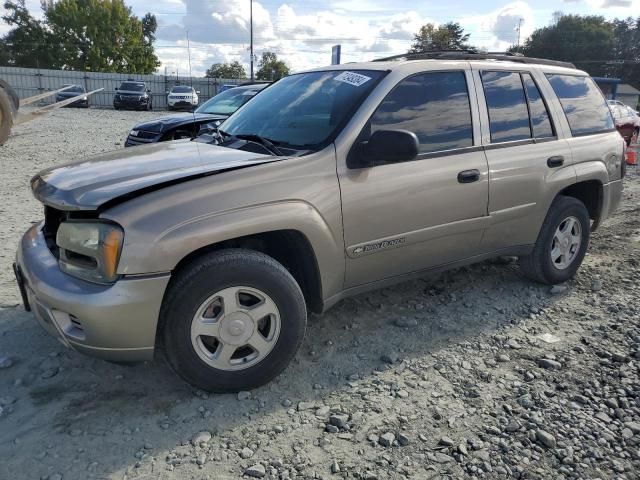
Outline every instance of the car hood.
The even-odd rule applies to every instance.
[[[151,132],[163,133],[178,127],[195,123],[195,124],[210,122],[218,120],[225,120],[227,116],[199,113],[187,113],[183,114],[178,114],[155,119],[135,125],[132,130],[139,130]]]
[[[108,203],[140,193],[194,178],[240,168],[283,160],[287,157],[278,157],[184,140],[148,145],[132,149],[117,150],[81,161],[44,170],[33,177],[31,181],[31,187],[35,197],[44,204],[63,210],[96,210]]]

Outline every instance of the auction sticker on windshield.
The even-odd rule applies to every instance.
[[[334,78],[336,80],[342,82],[347,83],[354,86],[361,86],[372,78],[358,73],[348,71],[344,71]]]

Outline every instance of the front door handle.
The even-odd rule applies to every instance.
[[[473,170],[468,170],[462,171],[458,173],[457,179],[459,183],[472,183],[478,181],[480,178],[480,171],[476,169],[471,169]]]
[[[553,156],[548,158],[547,163],[547,164],[549,168],[556,168],[562,166],[564,163],[564,157],[562,156]]]

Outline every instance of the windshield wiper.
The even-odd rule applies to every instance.
[[[274,144],[274,141],[262,136],[254,134],[238,134],[231,137],[246,140],[252,142],[257,143],[263,146],[271,153],[277,156],[282,156],[286,155]],[[224,132],[218,131],[224,135],[229,135]]]

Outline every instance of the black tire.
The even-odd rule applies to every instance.
[[[14,112],[13,103],[11,99],[4,89],[0,87],[0,145],[3,145],[8,138],[10,134],[14,118]]]
[[[590,223],[589,214],[584,204],[576,198],[559,195],[553,202],[548,212],[540,231],[535,246],[530,255],[519,257],[519,263],[521,270],[525,276],[540,283],[553,285],[564,282],[573,277],[581,264],[588,248],[590,232]],[[551,251],[554,234],[562,222],[569,217],[575,217],[581,225],[581,242],[577,254],[566,268],[558,269],[551,259]]]
[[[190,384],[206,391],[222,393],[253,389],[267,383],[283,371],[295,355],[303,340],[306,327],[306,306],[300,287],[290,273],[279,263],[269,256],[255,251],[242,249],[228,249],[201,256],[182,268],[172,279],[164,299],[160,315],[163,343],[167,359],[174,371]],[[280,313],[280,333],[272,350],[258,363],[243,370],[231,371],[215,368],[205,363],[198,355],[191,340],[191,324],[197,309],[211,296],[222,289],[243,286],[261,290],[274,301]]]

